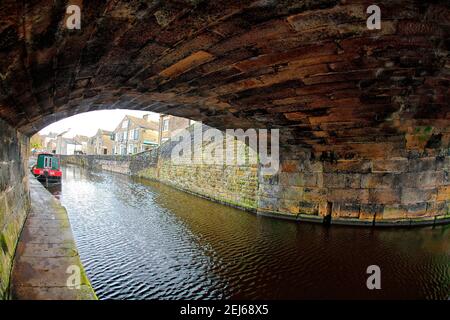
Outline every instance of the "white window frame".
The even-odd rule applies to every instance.
[[[169,130],[169,119],[163,119],[162,130],[164,132],[170,131]]]
[[[131,129],[128,134],[129,136],[129,140],[134,140],[134,129]]]
[[[44,157],[44,168],[52,168],[52,158],[50,157],[46,157],[48,156]]]

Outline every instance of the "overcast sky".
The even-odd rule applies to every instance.
[[[150,114],[150,119],[158,121],[159,117],[159,114],[150,112],[126,110],[117,109],[115,110],[105,110],[88,112],[76,115],[56,122],[46,127],[39,132],[41,134],[48,134],[49,132],[60,133],[66,130],[71,129],[68,133],[63,136],[68,137],[72,137],[78,134],[80,135],[91,136],[95,135],[98,129],[101,129],[113,131],[126,114],[138,117],[141,117],[146,114]]]

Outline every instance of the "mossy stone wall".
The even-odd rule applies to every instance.
[[[21,134],[16,130],[0,119],[0,226],[0,300],[9,298],[10,274],[14,255],[18,239],[28,212],[30,204],[27,167],[29,155],[29,138]]]

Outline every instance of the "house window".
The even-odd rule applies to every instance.
[[[129,121],[128,120],[124,120],[122,123],[122,128],[127,128],[128,126]]]
[[[163,132],[167,132],[169,129],[169,119],[164,119],[163,122],[163,126],[162,130]]]
[[[134,132],[134,140],[138,140],[139,138],[139,129],[135,129]]]
[[[138,149],[136,145],[133,150],[133,153],[137,153],[138,151]]]
[[[131,154],[133,153],[133,146],[131,143],[128,147],[128,153]]]

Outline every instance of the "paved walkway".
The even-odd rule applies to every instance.
[[[34,177],[30,177],[31,209],[20,238],[15,257],[12,276],[11,295],[12,299],[41,300],[51,300],[56,299],[67,300],[96,299],[96,296],[86,276],[77,251],[66,210]],[[78,289],[73,287],[77,282],[81,284]],[[81,277],[76,276],[76,271],[80,271]]]

